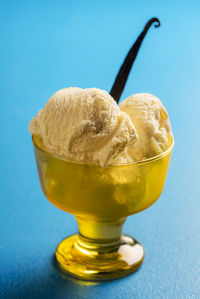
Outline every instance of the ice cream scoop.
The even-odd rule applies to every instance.
[[[137,139],[137,134],[134,126],[127,113],[120,110],[117,104],[111,96],[106,91],[95,88],[82,89],[80,88],[65,88],[55,93],[48,101],[42,110],[30,121],[29,129],[32,135],[35,135],[41,147],[51,153],[69,160],[88,163],[93,163],[103,166],[127,162],[126,153],[127,146],[135,143]]]
[[[133,95],[122,101],[119,107],[115,101],[106,91],[94,88],[83,89],[70,87],[63,89],[55,93],[49,100],[44,107],[33,119],[30,123],[29,128],[32,135],[36,136],[37,140],[41,147],[51,153],[69,160],[88,163],[92,163],[103,166],[112,165],[140,161],[158,155],[167,149],[171,143],[171,127],[167,111],[159,99],[151,94],[143,93]]]
[[[119,106],[121,111],[123,111],[127,113],[134,125],[138,134],[138,139],[132,146],[128,147],[128,153],[133,160],[134,161],[140,161],[160,154],[166,150],[170,146],[171,142],[171,127],[167,111],[159,99],[153,95],[146,93],[138,93],[140,94],[135,94],[122,101]]]

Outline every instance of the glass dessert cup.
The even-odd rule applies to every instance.
[[[42,190],[49,201],[57,207],[75,216],[79,227],[79,233],[68,237],[59,244],[56,250],[56,258],[61,269],[68,274],[86,280],[106,280],[118,278],[129,274],[138,269],[142,263],[145,255],[143,246],[133,238],[122,234],[122,226],[128,216],[139,212],[151,206],[159,197],[163,189],[174,144],[174,140],[172,136],[170,147],[164,152],[158,156],[139,162],[110,166],[103,168],[99,166],[90,164],[72,162],[53,155],[45,151],[38,146],[33,138],[35,157]]]

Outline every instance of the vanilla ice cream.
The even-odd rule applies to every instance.
[[[126,163],[128,159],[126,152],[129,145],[133,145],[136,141],[138,137],[134,126],[127,113],[121,111],[114,100],[106,91],[94,88],[83,89],[70,87],[60,90],[53,95],[48,101],[42,110],[40,110],[30,123],[29,128],[30,133],[35,136],[41,141],[40,145],[48,152],[70,160],[89,163],[94,163],[104,167],[111,164]]]
[[[93,163],[104,167],[108,165],[127,163],[143,160],[157,155],[163,152],[170,146],[171,138],[171,128],[167,112],[159,99],[153,95],[145,93],[135,94],[126,99],[118,106],[114,99],[105,91],[95,88],[82,89],[70,87],[58,91],[50,98],[42,110],[30,121],[29,130],[37,140],[37,144],[48,152],[69,160],[88,163]]]
[[[127,151],[133,160],[134,161],[138,161],[155,156],[163,152],[170,146],[171,140],[171,127],[167,112],[165,108],[161,102],[158,98],[150,94],[146,93],[138,93],[140,94],[135,94],[122,101],[119,106],[121,111],[123,111],[127,113],[134,125],[138,134],[138,140],[134,144],[129,147]]]

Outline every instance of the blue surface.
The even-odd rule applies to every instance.
[[[1,1],[0,18],[0,64],[1,106],[0,133],[1,157],[0,188],[0,298],[164,298],[200,298],[200,213],[199,186],[200,174],[199,170],[200,126],[199,118],[200,102],[200,34],[199,1],[139,1],[102,1],[40,1]],[[149,92],[159,96],[169,111],[176,143],[164,192],[156,204],[140,214],[129,217],[123,230],[143,243],[146,251],[146,258],[141,269],[134,274],[119,280],[99,284],[84,283],[68,278],[64,279],[55,269],[52,262],[53,253],[60,240],[78,230],[73,216],[58,210],[45,199],[40,188],[34,160],[31,139],[27,127],[30,120],[54,92],[67,86],[98,87],[109,91],[123,58],[148,19],[153,16],[159,16],[163,27],[151,29],[143,45],[127,84],[123,98],[137,92]]]

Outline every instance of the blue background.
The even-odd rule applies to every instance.
[[[0,298],[12,298],[200,298],[200,218],[199,173],[200,123],[199,119],[200,103],[200,1],[129,1],[102,1],[28,1],[1,1],[0,18],[0,85],[1,94],[0,145],[1,150],[0,195]],[[68,235],[77,231],[77,226],[73,216],[57,209],[46,200],[40,188],[33,153],[31,139],[27,127],[30,120],[54,92],[67,86],[96,87],[109,91],[123,58],[149,18],[155,16],[160,17],[163,26],[157,29],[152,27],[144,42],[125,89],[122,99],[136,92],[149,92],[158,96],[167,107],[171,120],[176,143],[164,191],[160,199],[154,206],[139,214],[129,217],[124,226],[124,231],[142,242],[146,251],[146,258],[140,270],[130,276],[114,281],[103,283],[85,283],[69,278],[63,278],[57,271],[52,262],[53,253],[58,243]]]

